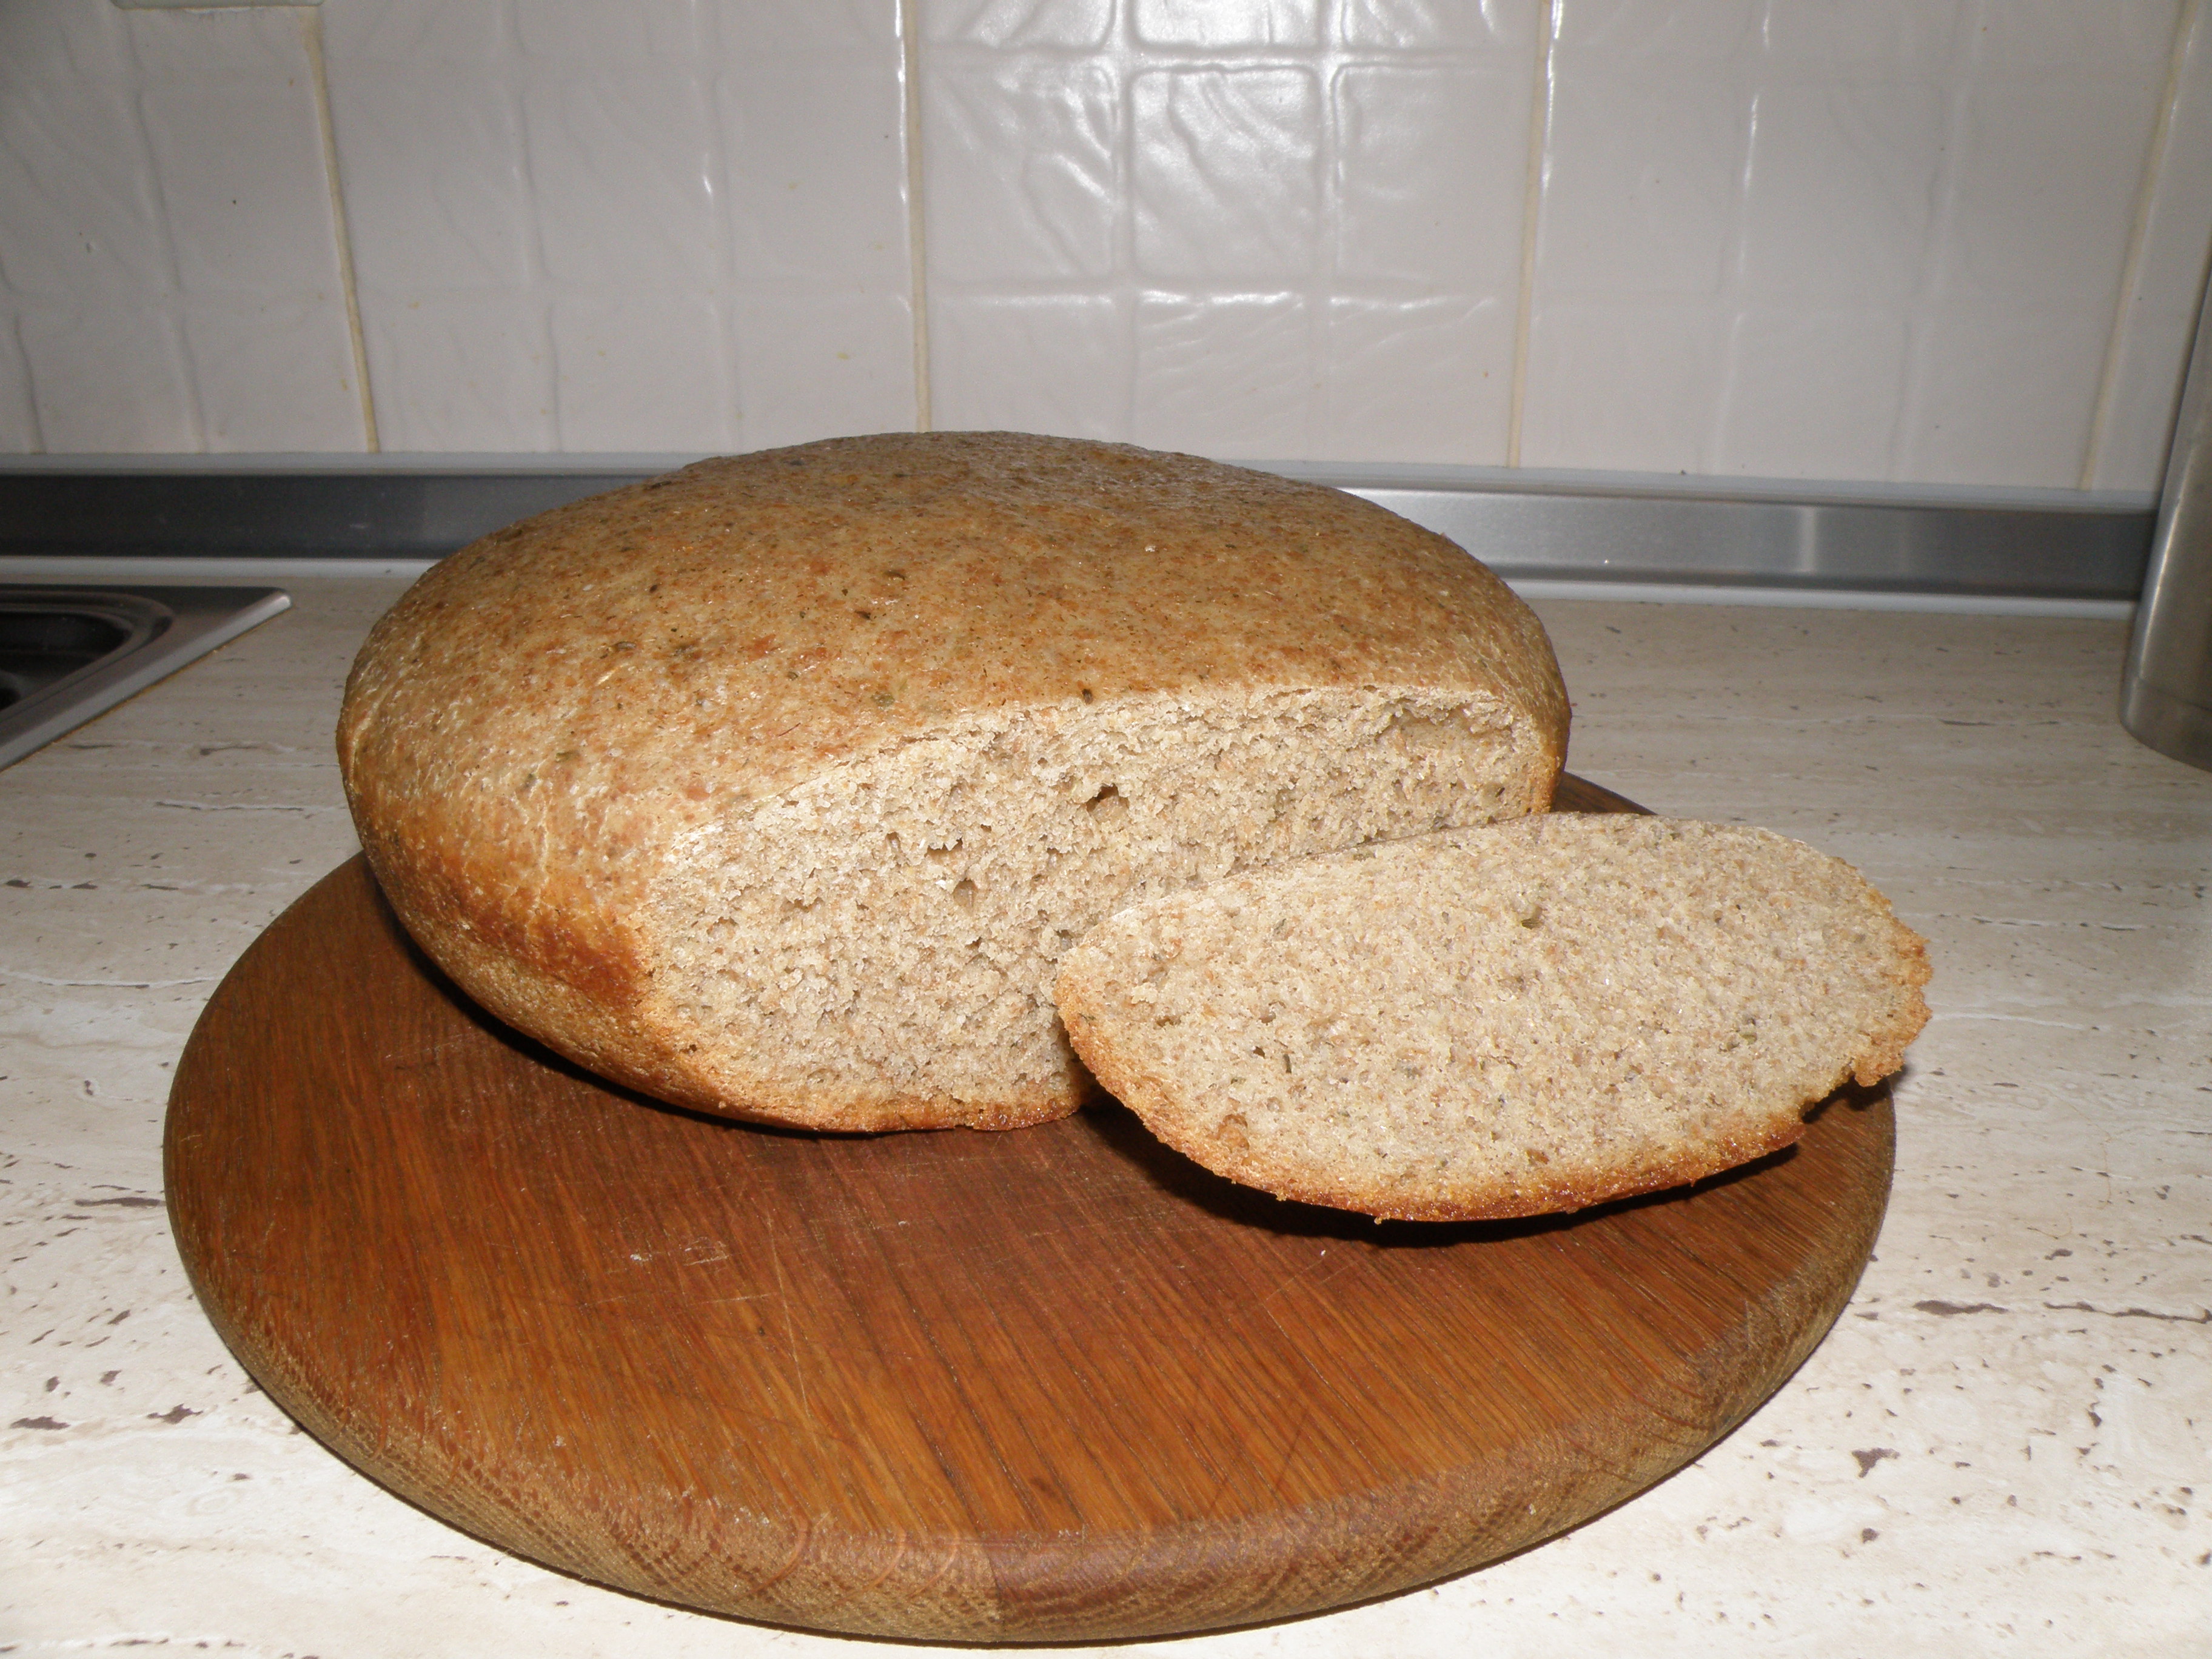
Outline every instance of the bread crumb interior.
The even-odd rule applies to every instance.
[[[1004,710],[844,764],[732,815],[675,857],[656,894],[657,933],[669,941],[653,971],[655,1002],[704,1075],[756,1088],[763,1078],[830,1096],[998,1100],[1027,1091],[1079,1099],[1084,1078],[1054,1012],[1050,988],[1060,957],[1091,926],[1131,901],[1216,880],[1257,865],[1525,812],[1535,764],[1506,709],[1494,700],[1393,687],[1213,693],[1203,689]]]
[[[1084,950],[1108,1074],[1164,1080],[1143,1106],[1156,1131],[1217,1169],[1267,1187],[1392,1214],[1544,1207],[1550,1193],[1638,1190],[1646,1171],[1717,1169],[1777,1140],[1778,1126],[1841,1084],[1873,1033],[1895,1030],[1917,989],[1893,969],[1903,930],[1850,867],[1769,832],[1654,819],[1549,817],[1462,835],[1426,837],[1262,874],[1114,920]]]

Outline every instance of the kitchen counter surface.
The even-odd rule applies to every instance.
[[[1579,1530],[1482,1571],[1338,1614],[1110,1652],[1244,1656],[1739,1652],[2170,1656],[2212,1650],[2212,779],[2139,747],[2113,717],[2125,627],[2114,622],[1557,601],[1542,604],[1577,702],[1571,767],[1661,811],[1771,825],[1857,863],[1932,943],[1935,1017],[1898,1081],[1899,1172],[1875,1259],[1834,1332],[1776,1398],[1692,1467]],[[295,610],[0,776],[0,1654],[163,1646],[295,1659],[528,1653],[556,1658],[933,1651],[755,1627],[623,1596],[505,1556],[392,1498],[299,1432],[251,1383],[200,1315],[173,1252],[161,1200],[161,1127],[168,1078],[200,1006],[237,955],[285,904],[355,849],[328,742],[344,665],[397,580],[290,580]]]

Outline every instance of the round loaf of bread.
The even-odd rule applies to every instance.
[[[830,1129],[1020,1126],[1072,1111],[1088,1090],[1050,1000],[1056,963],[1079,934],[1122,904],[1274,860],[1543,810],[1564,757],[1568,706],[1538,620],[1493,574],[1449,542],[1352,495],[1186,456],[1012,434],[925,434],[851,438],[708,462],[539,515],[473,544],[431,570],[372,631],[349,680],[337,740],[343,779],[367,856],[403,923],[434,960],[489,1011],[592,1071],[672,1102],[752,1120]]]

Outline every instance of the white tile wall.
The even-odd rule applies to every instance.
[[[1243,455],[1294,455],[1311,452],[1322,381],[1312,363],[1316,320],[1309,298],[1297,293],[1185,293],[1153,291],[1138,299],[1133,368],[1135,395],[1128,435],[1152,447]]]
[[[915,424],[1015,426],[1255,456],[2148,489],[2156,483],[2212,240],[2212,0],[325,0],[318,9],[124,13],[98,0],[9,0],[0,7],[0,448],[21,451],[362,449],[416,450],[708,451]]]
[[[1555,44],[1521,460],[1534,465],[2055,486],[2081,482],[2139,191],[2182,17],[2175,0],[2115,0],[2115,4],[1919,3],[1888,9],[1791,5],[1562,3]],[[2200,250],[2212,218],[2197,216]]]
[[[2206,225],[2212,222],[2212,6],[2191,5],[2165,100],[2166,130],[2160,134],[2142,202],[2142,219],[2123,289],[2118,325],[2106,362],[2098,428],[2083,482],[2098,488],[2141,488],[2159,479],[2207,273]]]
[[[294,11],[126,12],[72,0],[12,0],[0,9],[0,325],[11,337],[0,368],[0,443],[24,451],[358,449],[365,438],[361,389],[354,369],[307,35]]]
[[[340,0],[323,7],[339,174],[352,233],[359,305],[381,441],[393,450],[715,450],[915,423],[915,399],[901,46],[892,0],[838,6],[787,0],[698,6],[685,0]]]
[[[969,3],[927,9],[921,79],[933,416],[944,426],[1017,425],[1243,456],[1482,462],[1502,459],[1510,417],[1538,9],[1534,0],[1475,5],[1323,0],[1133,0],[1084,6]]]
[[[2081,9],[1989,3],[1973,15],[1954,103],[1953,174],[1931,253],[1929,301],[1916,318],[1916,364],[1906,393],[1896,455],[1900,472],[1943,482],[2076,483],[2083,467],[2137,196],[2172,48],[2179,8],[2167,0],[2098,7],[2101,28]]]
[[[1516,319],[1509,300],[1495,294],[1407,297],[1340,295],[1329,301],[1328,339],[1320,378],[1324,401],[1322,429],[1312,455],[1347,461],[1391,462],[1458,456],[1492,458],[1506,453],[1510,427],[1510,384]]]

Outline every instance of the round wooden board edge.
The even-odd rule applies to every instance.
[[[1671,1445],[1601,1494],[1547,1510],[1529,1504],[1526,1524],[1498,1533],[1486,1530],[1456,1556],[1431,1552],[1396,1575],[1368,1576],[1266,1608],[1217,1607],[1197,1619],[1158,1608],[1151,1618],[1051,1618],[1008,1629],[1002,1621],[1013,1607],[996,1597],[985,1620],[892,1627],[878,1620],[795,1620],[789,1607],[755,1596],[720,1605],[670,1598],[648,1583],[625,1583],[562,1560],[501,1528],[505,1515],[468,1516],[383,1455],[379,1446],[319,1401],[298,1358],[230,1319],[205,1276],[176,1206],[184,1160],[172,1130],[208,1011],[204,1009],[177,1068],[164,1134],[165,1192],[171,1195],[172,1231],[194,1292],[216,1332],[273,1402],[340,1460],[410,1506],[483,1543],[561,1574],[672,1608],[779,1629],[888,1640],[995,1647],[1109,1643],[1262,1627],[1389,1600],[1504,1560],[1571,1532],[1653,1488],[1723,1440],[1783,1388],[1825,1340],[1847,1306],[1870,1257],[1887,1206],[1895,1152],[1893,1110],[1886,1086],[1863,1092],[1857,1104],[1880,1112],[1882,1169],[1876,1200],[1864,1218],[1864,1233],[1843,1255],[1852,1264],[1833,1279],[1827,1306],[1802,1324],[1797,1337],[1760,1377],[1747,1377],[1734,1415],[1680,1445]],[[1643,813],[1646,809],[1585,780],[1563,774],[1556,811]],[[367,868],[357,854],[302,893],[242,954],[208,1004],[212,1010],[263,938],[354,866]],[[1092,1613],[1113,1613],[1110,1601]],[[1527,1494],[1510,1494],[1518,1507]]]
[[[520,1534],[507,1513],[468,1513],[434,1477],[395,1462],[390,1446],[356,1429],[341,1413],[323,1405],[303,1364],[285,1346],[234,1324],[204,1291],[195,1261],[180,1248],[189,1279],[213,1328],[236,1359],[276,1405],[342,1462],[407,1505],[486,1546],[568,1577],[679,1611],[798,1633],[982,1648],[1060,1648],[1220,1633],[1295,1622],[1395,1599],[1500,1563],[1573,1532],[1659,1486],[1726,1439],[1778,1393],[1816,1351],[1845,1310],[1871,1253],[1885,1209],[1878,1206],[1868,1217],[1864,1237],[1846,1254],[1856,1265],[1835,1279],[1830,1305],[1801,1326],[1799,1337],[1763,1376],[1747,1376],[1736,1413],[1697,1436],[1657,1450],[1648,1462],[1594,1498],[1546,1510],[1528,1502],[1526,1492],[1500,1492],[1498,1508],[1517,1510],[1528,1518],[1503,1533],[1477,1533],[1465,1549],[1393,1575],[1358,1575],[1306,1597],[1255,1609],[1244,1596],[1194,1618],[1188,1601],[1147,1617],[1133,1616],[1129,1596],[1102,1602],[1081,1617],[1038,1616],[988,1571],[988,1551],[980,1561],[1000,1594],[984,1603],[982,1619],[918,1620],[905,1607],[900,1619],[799,1617],[789,1602],[750,1595],[715,1601],[684,1600],[651,1583],[597,1573]],[[1890,1116],[1887,1087],[1864,1092],[1856,1105]],[[1894,1149],[1893,1124],[1881,1127],[1885,1198]],[[1139,1598],[1157,1608],[1158,1596]]]

